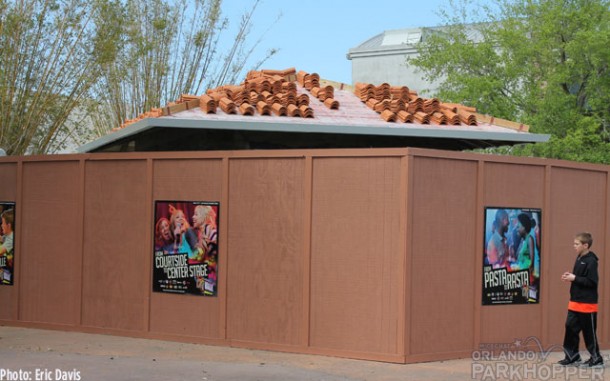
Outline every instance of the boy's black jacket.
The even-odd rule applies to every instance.
[[[575,302],[588,303],[598,303],[598,258],[593,252],[589,251],[588,253],[577,258],[573,269],[573,273],[576,277],[572,283],[570,289],[570,300]]]

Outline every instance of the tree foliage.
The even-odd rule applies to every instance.
[[[610,163],[610,48],[610,0],[497,0],[490,6],[481,6],[470,1],[452,2],[448,12],[442,13],[447,25],[442,28],[429,30],[425,39],[418,47],[419,56],[409,62],[422,70],[429,79],[443,78],[437,96],[450,101],[472,105],[481,112],[508,119],[517,120],[531,126],[531,132],[552,134],[551,142],[508,149],[511,154],[540,156],[592,162]]]
[[[181,94],[200,94],[207,88],[237,81],[238,76],[243,75],[247,63],[260,39],[247,47],[248,37],[259,0],[255,1],[251,9],[243,15],[234,35],[224,36],[230,23],[221,13],[222,0],[194,0],[187,2],[187,6],[175,5],[167,0],[125,0],[122,8],[116,4],[99,10],[96,22],[100,29],[115,28],[107,32],[120,39],[120,45],[104,46],[97,50],[107,54],[100,81],[95,86],[95,110],[92,114],[96,131],[100,136],[125,121],[153,108],[178,99]],[[249,69],[258,68],[263,61],[275,53],[272,49],[261,61]],[[106,40],[100,40],[98,44],[107,44]]]
[[[185,2],[161,0],[0,0],[0,145],[8,154],[51,153],[62,149],[68,140],[81,144],[118,126],[125,120],[176,99],[183,93],[200,93],[206,88],[233,81],[245,71],[253,52],[262,40],[251,41],[249,34],[258,0],[244,14],[234,34],[229,35],[229,21],[222,13],[222,0],[193,0]],[[270,50],[262,60],[250,67],[256,68],[276,51]]]
[[[89,89],[96,79],[99,72],[95,64],[95,59],[88,44],[95,38],[95,31],[90,28],[91,18],[87,12],[89,6],[86,1],[77,0],[55,1],[14,1],[0,0],[0,145],[9,154],[22,154],[26,152],[46,152],[59,143],[67,135],[59,132],[63,129],[72,130],[79,126],[79,115],[73,112],[81,101],[87,97]]]

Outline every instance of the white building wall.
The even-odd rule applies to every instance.
[[[353,84],[358,82],[369,83],[376,85],[383,83],[387,83],[393,86],[406,86],[410,89],[415,90],[420,94],[426,96],[430,96],[432,91],[438,88],[440,81],[429,82],[423,79],[421,72],[414,67],[408,66],[406,62],[407,58],[414,54],[401,53],[403,54],[372,55],[356,57],[352,57],[352,80]]]
[[[441,83],[442,77],[430,82],[424,79],[422,73],[415,68],[408,66],[406,62],[408,58],[413,58],[417,56],[415,45],[431,33],[446,33],[444,26],[430,28],[415,28],[396,30],[388,30],[367,40],[358,46],[349,50],[347,56],[352,62],[352,83],[362,82],[376,85],[387,83],[393,86],[406,86],[416,91],[423,96],[427,97],[434,96]],[[480,25],[474,24],[469,24],[464,26],[469,39],[476,42],[482,40],[483,36],[479,29]]]

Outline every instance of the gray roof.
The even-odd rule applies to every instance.
[[[379,52],[387,54],[389,52],[411,52],[415,50],[415,45],[427,38],[425,37],[432,33],[444,33],[448,28],[444,26],[438,26],[436,27],[423,27],[388,30],[374,36],[348,51],[347,58],[351,59],[362,54],[367,55],[374,52]],[[479,41],[482,37],[478,29],[480,25],[488,25],[486,24],[467,24],[463,26],[466,29],[470,39],[474,41]]]
[[[414,28],[410,29],[392,30],[385,31],[367,40],[356,47],[349,49],[347,56],[348,60],[361,55],[367,55],[374,52],[382,52],[385,54],[393,52],[404,54],[405,51],[414,51],[414,45],[422,39],[422,28]]]
[[[369,39],[356,47],[356,49],[369,49],[395,45],[412,45],[421,41],[423,30],[423,28],[408,28],[410,29],[388,30],[383,32]]]

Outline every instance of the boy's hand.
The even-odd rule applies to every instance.
[[[566,272],[562,275],[561,279],[564,281],[566,281],[573,282],[575,279],[575,275],[571,273],[567,272]]]

